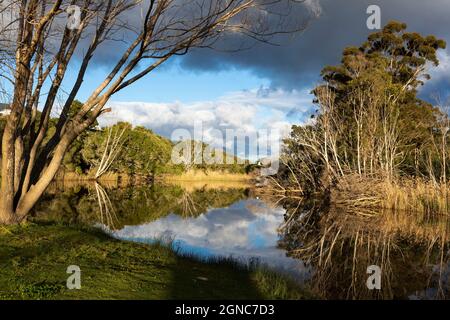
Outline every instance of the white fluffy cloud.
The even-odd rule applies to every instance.
[[[450,51],[446,50],[448,51],[439,51],[437,55],[439,60],[439,65],[436,67],[430,67],[430,75],[432,76],[432,80],[430,81],[441,81],[446,78],[447,78],[450,72]]]
[[[311,98],[307,92],[277,90],[265,88],[256,89],[229,93],[213,101],[200,101],[188,103],[177,102],[167,103],[121,102],[112,102],[108,105],[113,109],[110,114],[103,116],[100,120],[101,125],[110,125],[118,121],[126,121],[136,126],[143,126],[153,130],[157,133],[170,138],[176,129],[184,129],[192,132],[196,124],[202,123],[204,141],[218,148],[223,147],[223,138],[214,133],[214,130],[219,130],[225,138],[225,131],[230,129],[241,134],[251,136],[262,130],[272,133],[280,132],[281,136],[288,133],[292,123],[301,123],[311,111]]]

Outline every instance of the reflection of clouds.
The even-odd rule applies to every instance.
[[[270,219],[276,219],[278,222],[280,214],[274,214],[273,215],[274,211],[278,211],[278,210],[267,206],[267,205],[260,201],[254,201],[250,202],[251,201],[247,202],[245,206],[248,211],[255,215],[261,215],[268,216],[265,218]],[[285,210],[279,210],[282,211],[280,215],[284,215]]]
[[[283,221],[284,209],[274,209],[270,208],[260,201],[254,200],[248,200],[239,202],[227,208],[213,209],[207,213],[196,218],[190,218],[186,219],[174,214],[165,217],[154,222],[138,226],[129,226],[113,233],[116,238],[144,242],[151,242],[156,239],[169,238],[173,239],[181,252],[192,252],[203,257],[214,256],[230,256],[246,262],[253,258],[258,258],[261,262],[278,269],[294,272],[298,275],[305,271],[300,269],[300,261],[286,257],[285,251],[277,248],[278,235],[277,229]]]

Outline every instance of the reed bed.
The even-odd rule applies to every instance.
[[[331,192],[331,203],[340,206],[349,208],[386,209],[396,211],[419,212],[425,216],[434,215],[448,215],[450,206],[450,190],[448,185],[444,183],[440,184],[422,179],[400,179],[397,181],[393,181],[363,177],[354,175],[343,178]]]
[[[215,180],[211,181],[205,180],[192,181],[178,180],[172,180],[164,180],[163,183],[171,185],[179,186],[184,190],[188,192],[192,192],[198,190],[219,190],[240,189],[244,189],[251,188],[252,184],[248,181],[241,180],[233,181],[223,181]]]
[[[166,175],[162,176],[162,180],[169,181],[249,181],[254,178],[250,175],[244,174],[230,173],[223,171],[210,171],[194,170],[190,170],[180,175]]]

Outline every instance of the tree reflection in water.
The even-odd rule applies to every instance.
[[[449,298],[449,251],[448,216],[390,211],[379,212],[375,215],[359,210],[324,205],[321,199],[314,201],[285,201],[284,206],[287,212],[284,225],[280,229],[282,237],[281,246],[287,249],[290,256],[303,260],[315,270],[310,283],[313,290],[323,298],[332,299],[403,299],[407,298],[436,299]],[[382,290],[369,290],[366,285],[368,277],[367,268],[372,265],[380,266],[382,271]]]
[[[332,205],[321,199],[307,201],[299,199],[275,201],[263,198],[264,203],[271,203],[278,208],[283,205],[286,219],[279,229],[279,249],[286,249],[289,256],[298,259],[307,264],[306,269],[313,271],[308,281],[311,288],[319,297],[330,299],[393,299],[416,298],[438,299],[449,298],[449,217],[430,212],[422,213],[382,211],[378,212]],[[181,217],[194,219],[214,208],[224,208],[241,200],[255,197],[246,187],[210,188],[205,185],[188,188],[176,185],[129,186],[124,187],[88,184],[50,188],[33,213],[40,220],[49,220],[93,225],[100,223],[112,230],[120,230],[127,226],[139,226],[175,214]],[[378,265],[382,271],[382,290],[369,290],[366,285],[368,277],[367,268],[372,265]]]
[[[55,221],[69,223],[77,223],[90,225],[101,224],[112,230],[118,230],[127,225],[138,225],[150,222],[164,217],[172,213],[185,217],[197,217],[212,208],[225,207],[248,197],[248,190],[243,187],[236,188],[232,187],[210,188],[205,185],[197,186],[188,190],[182,186],[165,184],[146,185],[119,187],[115,185],[101,185],[97,183],[76,183],[69,185],[52,185],[38,204],[33,213],[34,219]]]
[[[96,193],[99,210],[99,223],[108,226],[113,229],[115,228],[115,222],[118,220],[115,211],[114,207],[110,199],[106,190],[98,183],[94,182]]]

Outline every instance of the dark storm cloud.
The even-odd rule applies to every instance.
[[[269,38],[268,34],[279,34],[291,30],[297,30],[317,15],[315,4],[317,0],[254,0],[254,6],[244,10],[231,19],[223,26],[224,32],[219,32],[218,37],[214,36],[204,40],[201,44],[202,47],[213,47],[220,50],[229,52],[252,46],[254,37],[266,42]],[[207,13],[206,8],[212,6],[212,15],[223,16],[219,12],[227,6],[227,1],[223,0],[171,0],[170,4],[159,19],[153,32],[159,38],[149,48],[160,55],[157,48],[171,46],[192,34],[181,30],[193,28],[205,20]],[[103,42],[96,51],[93,61],[97,67],[110,66],[111,62],[118,60],[142,28],[146,11],[149,6],[149,0],[141,0],[138,5],[120,14],[112,36],[108,41]],[[77,58],[81,57],[90,43],[93,33],[92,31],[90,35],[85,37],[79,47]],[[237,0],[231,8],[238,7],[246,2],[242,0]],[[233,26],[243,26],[244,31]],[[211,63],[207,68],[213,67]]]
[[[399,20],[408,24],[408,30],[426,34],[433,34],[446,40],[450,45],[450,0],[444,0],[320,0],[321,16],[313,21],[303,33],[288,41],[283,39],[283,46],[276,47],[263,44],[258,44],[252,49],[232,54],[206,50],[195,50],[183,58],[181,63],[184,68],[195,70],[220,70],[228,68],[249,69],[259,76],[269,78],[273,86],[290,89],[308,86],[319,80],[319,73],[324,65],[338,63],[343,48],[350,45],[360,45],[371,31],[366,26],[367,15],[366,11],[369,5],[375,4],[380,6],[382,11],[382,23],[384,24],[391,20]],[[435,80],[430,82],[424,89],[424,93],[429,93],[436,90],[443,91],[450,82],[449,69],[440,71]]]

